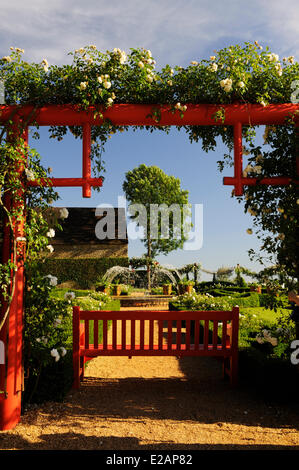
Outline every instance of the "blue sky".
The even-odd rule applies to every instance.
[[[193,60],[208,58],[216,50],[234,44],[258,40],[263,47],[267,46],[281,57],[293,54],[298,61],[299,41],[298,33],[299,15],[299,5],[297,0],[246,1],[240,0],[215,1],[187,0],[129,0],[115,1],[91,0],[84,2],[72,1],[16,0],[1,6],[0,21],[0,56],[8,55],[10,46],[25,48],[24,60],[39,62],[46,58],[50,64],[71,63],[71,58],[66,53],[93,43],[103,52],[117,47],[128,52],[131,47],[142,47],[150,49],[157,63],[157,69],[166,64],[186,66]],[[169,135],[157,131],[151,134],[144,131],[130,131],[112,136],[105,149],[104,158],[106,165],[105,182],[100,193],[93,192],[92,199],[82,199],[80,188],[58,190],[61,197],[58,205],[67,206],[95,207],[99,204],[118,205],[118,196],[123,195],[122,184],[126,173],[141,163],[159,166],[167,173],[180,178],[182,188],[188,190],[191,204],[203,204],[203,244],[201,249],[193,251],[180,250],[158,258],[161,263],[177,266],[193,262],[200,262],[205,269],[214,270],[221,266],[233,266],[238,263],[249,268],[259,270],[261,266],[250,261],[246,252],[252,247],[258,249],[259,244],[255,235],[248,235],[245,230],[253,225],[251,218],[231,195],[231,187],[222,185],[222,177],[231,175],[232,169],[226,169],[223,174],[218,173],[217,162],[227,150],[220,142],[215,152],[204,153],[200,144],[190,144],[185,132],[173,129]],[[47,138],[47,129],[41,129],[41,140],[31,143],[42,155],[44,165],[53,167],[53,177],[81,176],[81,144],[70,135],[58,144]],[[129,256],[140,256],[144,250],[140,242],[129,242]],[[203,275],[203,279],[211,277]]]

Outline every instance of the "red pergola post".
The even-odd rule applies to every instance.
[[[8,430],[14,428],[20,419],[21,413],[21,401],[23,386],[23,378],[22,355],[23,314],[24,306],[23,302],[24,290],[24,257],[25,253],[24,234],[25,201],[22,199],[23,193],[21,189],[18,195],[18,201],[13,200],[11,195],[7,194],[5,198],[6,206],[9,210],[15,208],[18,204],[18,208],[21,212],[22,220],[14,219],[13,231],[6,225],[4,231],[2,262],[5,263],[10,260],[16,262],[17,269],[12,275],[12,284],[14,275],[14,290],[8,316],[0,332],[0,339],[4,345],[5,355],[4,364],[0,364],[0,430]],[[16,118],[10,132],[9,139],[13,140],[18,138],[20,131],[19,127],[20,121]],[[24,167],[24,156],[20,156],[17,170],[21,177]],[[28,132],[26,128],[22,136],[26,144],[28,141]],[[0,319],[2,319],[8,305],[4,305],[2,311]],[[14,251],[13,246],[14,242],[16,249],[16,258],[14,259],[13,255]]]

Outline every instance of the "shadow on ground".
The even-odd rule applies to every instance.
[[[57,450],[88,450],[105,451],[109,450],[114,451],[118,456],[118,451],[126,450],[147,451],[155,451],[155,453],[160,450],[165,451],[184,451],[185,456],[187,451],[209,451],[238,450],[243,451],[266,450],[270,451],[279,450],[287,451],[296,450],[295,446],[271,445],[242,445],[202,444],[175,444],[169,443],[150,445],[143,445],[137,438],[133,437],[120,438],[112,435],[104,437],[92,436],[88,436],[78,433],[63,433],[58,435],[48,434],[44,433],[39,436],[39,443],[32,444],[22,437],[18,435],[14,440],[14,450],[38,451],[54,449]],[[0,434],[0,444],[2,450],[11,450],[11,441],[1,438]],[[49,449],[49,442],[52,444]]]

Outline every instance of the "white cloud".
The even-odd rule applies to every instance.
[[[17,0],[12,3],[8,3],[1,9],[0,26],[1,55],[7,55],[10,46],[24,47],[26,60],[40,62],[45,56],[50,63],[71,62],[67,53],[87,44],[96,44],[99,49],[103,51],[119,47],[128,51],[132,47],[144,47],[151,50],[159,65],[167,63],[174,65],[184,65],[194,59],[200,59],[211,54],[213,50],[235,43],[258,40],[265,45],[269,44],[277,52],[283,54],[295,54],[298,49],[298,32],[299,9],[296,0],[285,0],[282,5],[279,0],[271,0],[271,9],[267,0],[254,0],[247,2],[236,0],[228,0],[224,2],[220,0],[148,0],[144,2],[137,0],[111,0],[107,2],[100,0],[91,0],[84,2],[65,0],[54,0],[50,2],[43,0]]]

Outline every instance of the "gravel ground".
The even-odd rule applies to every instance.
[[[85,380],[79,390],[71,390],[64,403],[47,403],[41,406],[32,406],[26,411],[17,427],[10,431],[0,432],[0,450],[149,450],[246,449],[290,449],[299,450],[298,413],[291,407],[271,406],[242,387],[232,388],[228,382],[222,379],[221,363],[213,358],[137,357],[131,359],[124,357],[104,357],[92,359],[87,368]]]

